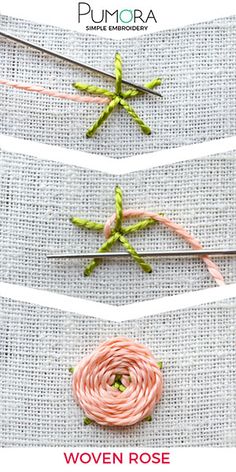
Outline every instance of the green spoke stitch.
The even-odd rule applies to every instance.
[[[109,251],[114,244],[119,238],[119,233],[116,233],[110,237],[107,241],[105,241],[98,251],[98,253],[104,253]],[[91,275],[91,274],[95,268],[99,265],[100,261],[99,259],[93,259],[87,266],[84,271],[84,275],[87,276]]]
[[[120,187],[118,186],[116,186],[115,191],[115,198],[116,214],[116,218],[115,231],[120,231],[121,227],[123,212],[122,195],[122,191]]]
[[[122,83],[122,61],[121,57],[119,53],[116,53],[115,58],[115,70],[116,82],[116,86],[115,91],[116,95],[120,96],[121,95]]]
[[[159,222],[154,220],[150,218],[141,221],[129,226],[123,227],[122,230],[123,234],[128,234],[133,233],[137,231],[142,230],[153,224],[159,224],[157,223]]]
[[[143,220],[128,226],[123,226],[123,206],[122,191],[120,187],[116,185],[115,190],[115,201],[116,215],[114,227],[111,231],[110,235],[106,241],[102,244],[97,253],[105,253],[109,251],[115,243],[119,241],[132,258],[145,273],[152,273],[152,267],[141,257],[128,240],[126,236],[128,234],[135,233],[136,231],[143,230],[154,224],[159,224],[158,221],[151,218],[147,218]],[[92,221],[76,217],[73,217],[69,220],[75,225],[89,230],[104,231],[105,225],[101,223],[97,223]],[[84,271],[84,276],[90,276],[94,270],[103,260],[99,258],[95,258],[87,265]],[[162,212],[160,216],[164,216]]]
[[[111,92],[107,90],[96,86],[83,84],[78,82],[79,83],[76,83],[72,84],[73,87],[81,91],[97,95],[103,95],[110,98],[115,98],[115,96],[114,92]]]
[[[122,244],[124,247],[130,254],[135,261],[145,272],[150,273],[152,272],[152,269],[150,265],[144,261],[144,260],[141,256],[140,257],[136,251],[125,237],[126,236],[120,235],[119,239]]]
[[[103,230],[104,228],[104,224],[98,223],[84,219],[83,219],[76,217],[72,217],[71,216],[70,221],[77,226],[84,227],[88,229],[99,230]]]
[[[120,101],[119,97],[115,97],[105,108],[98,119],[96,121],[89,129],[86,133],[86,136],[89,137],[93,136],[93,135],[100,126],[105,122],[108,117],[112,112]]]
[[[128,98],[132,98],[137,96],[141,94],[141,95],[145,93],[139,90],[130,90],[128,91],[122,92],[122,97],[126,99]],[[160,86],[162,84],[162,80],[159,78],[155,79],[154,78],[151,82],[144,84],[144,87],[147,88],[152,89],[156,87],[156,86]]]
[[[107,119],[117,106],[118,105],[122,106],[132,118],[141,129],[144,134],[149,135],[151,134],[151,130],[149,126],[141,119],[132,107],[128,104],[126,100],[143,94],[144,92],[137,90],[133,89],[125,91],[122,91],[122,62],[121,55],[117,52],[115,55],[115,91],[113,92],[98,86],[85,84],[78,82],[73,83],[72,86],[76,89],[88,93],[98,95],[102,95],[111,99],[110,103],[105,107],[101,114],[92,126],[88,130],[86,134],[88,138],[92,137],[98,129]],[[162,82],[160,78],[156,78],[149,82],[144,85],[147,88],[152,89],[156,87],[156,86],[160,86]]]
[[[144,134],[148,135],[151,134],[151,130],[149,126],[145,124],[143,120],[139,117],[133,108],[123,99],[122,100],[121,98],[120,103],[128,113],[129,113],[132,118],[140,127]]]

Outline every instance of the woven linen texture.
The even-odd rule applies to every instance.
[[[143,135],[127,113],[120,108],[116,109],[92,139],[86,139],[85,132],[98,117],[104,105],[80,104],[11,89],[4,86],[0,86],[0,133],[12,135],[17,137],[109,156],[117,158],[185,145],[193,144],[236,134],[236,16],[185,27],[127,39],[115,40],[84,34],[4,16],[0,16],[1,29],[91,65],[113,73],[115,52],[119,50],[123,59],[124,78],[137,83],[143,84],[159,76],[164,79],[160,90],[163,95],[163,100],[147,95],[132,100],[132,104],[139,115],[152,128],[152,134],[148,136]],[[114,90],[114,82],[105,78],[46,56],[1,38],[0,43],[0,64],[1,76],[6,79],[40,85],[68,93],[73,92],[71,84],[76,81],[98,85]]]
[[[162,212],[196,236],[206,248],[233,248],[236,244],[236,193],[235,189],[236,167],[235,152],[232,152],[131,173],[123,176],[115,176],[18,154],[1,152],[1,179],[0,186],[1,216],[0,257],[1,265],[0,280],[10,283],[18,284],[112,304],[119,305],[152,299],[183,292],[216,286],[202,260],[194,258],[184,259],[148,259],[154,269],[151,274],[144,273],[131,259],[122,259],[104,260],[90,277],[84,277],[83,273],[87,260],[47,260],[46,254],[56,252],[96,252],[105,239],[103,233],[76,227],[69,221],[70,216],[78,216],[104,223],[114,211],[114,188],[117,183],[123,188],[123,208],[142,208],[158,212]],[[155,225],[142,231],[129,235],[129,241],[137,250],[180,249],[187,249],[188,245],[174,234],[161,225]],[[236,282],[236,260],[230,256],[216,259],[225,278],[226,284]],[[113,250],[124,250],[118,243]]]
[[[19,302],[1,298],[0,333],[0,423],[0,446],[10,446],[117,447],[161,447],[198,446],[231,447],[236,445],[235,389],[236,385],[235,338],[235,299],[177,311],[149,316],[139,320],[116,323]],[[136,339],[149,347],[158,360],[163,359],[164,392],[160,403],[156,406],[152,422],[142,422],[132,427],[122,428],[102,427],[97,425],[83,426],[83,411],[75,404],[72,397],[71,378],[68,367],[73,366],[100,343],[116,335],[124,335]]]

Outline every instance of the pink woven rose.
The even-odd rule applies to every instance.
[[[83,359],[74,370],[72,383],[74,398],[84,411],[87,417],[97,423],[102,425],[123,426],[132,425],[150,416],[152,413],[156,404],[161,398],[163,382],[161,370],[149,349],[135,341],[122,337],[117,337],[104,342],[96,348],[94,352]]]

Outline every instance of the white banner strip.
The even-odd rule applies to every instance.
[[[0,285],[0,297],[3,297],[23,302],[61,310],[102,319],[119,322],[127,320],[136,319],[146,316],[179,310],[227,299],[234,298],[236,306],[236,284],[229,285],[190,292],[158,299],[135,303],[123,306],[115,306],[78,298],[50,292],[2,282]]]
[[[232,448],[161,448],[157,446],[156,448],[90,448],[86,447],[70,448],[21,448],[1,449],[0,454],[1,467],[3,471],[12,471],[36,472],[44,470],[49,471],[55,470],[61,472],[72,470],[100,471],[104,472],[104,465],[106,470],[116,468],[120,471],[125,470],[130,466],[132,470],[164,470],[168,472],[195,472],[212,470],[215,472],[221,471],[234,472],[235,468],[236,450]]]
[[[235,1],[231,0],[217,1],[213,3],[212,1],[199,0],[194,2],[187,0],[166,0],[161,2],[157,2],[153,0],[135,0],[127,0],[123,1],[119,0],[87,0],[83,1],[69,0],[60,2],[57,0],[40,0],[40,2],[32,2],[32,0],[22,0],[18,2],[15,0],[2,0],[1,5],[1,14],[22,18],[45,24],[50,24],[64,28],[75,30],[82,33],[93,34],[105,37],[117,38],[117,39],[151,33],[162,30],[180,27],[201,22],[209,21],[220,18],[234,15],[236,12],[236,6]]]
[[[75,150],[70,150],[60,147],[40,143],[16,138],[4,135],[0,135],[0,150],[12,153],[18,153],[44,160],[60,162],[64,164],[77,166],[87,169],[94,170],[114,175],[122,175],[137,171],[153,168],[178,162],[207,157],[211,155],[223,153],[236,150],[236,136],[202,143],[164,150],[121,159],[115,159],[104,156],[87,153]]]

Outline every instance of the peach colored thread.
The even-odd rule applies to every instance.
[[[129,209],[127,210],[123,210],[123,218],[138,217],[145,217],[150,218],[157,221],[161,223],[181,237],[194,249],[199,250],[203,248],[199,241],[189,233],[182,227],[164,216],[162,216],[153,212],[142,210]],[[224,279],[222,275],[218,266],[213,262],[209,256],[201,256],[207,267],[209,272],[219,286],[225,285]],[[112,225],[116,220],[116,212],[106,221],[104,228],[104,233],[106,240],[110,237],[112,229]]]
[[[48,89],[46,89],[41,86],[14,82],[3,79],[0,79],[0,85],[4,85],[21,90],[40,94],[50,96],[56,98],[64,99],[81,103],[89,103],[106,104],[110,102],[109,98],[96,97],[88,96],[82,96],[70,94],[63,93]]]
[[[161,371],[157,363],[149,349],[135,341],[124,337],[117,337],[106,341],[96,348],[93,353],[81,360],[75,369],[73,374],[72,387],[75,400],[81,407],[89,419],[101,425],[120,426],[125,426],[132,425],[146,418],[151,415],[157,402],[160,400],[163,386],[163,379]],[[117,373],[121,376],[122,383],[125,387],[124,391],[114,388],[113,384]]]

